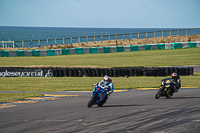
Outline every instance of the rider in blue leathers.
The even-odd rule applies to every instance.
[[[107,93],[107,97],[109,97],[112,92],[113,92],[114,88],[112,81],[109,77],[110,76],[105,75],[103,79],[104,80],[102,80],[97,84],[108,90]]]

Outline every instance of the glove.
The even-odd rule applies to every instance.
[[[106,92],[107,95],[110,95],[110,92]]]

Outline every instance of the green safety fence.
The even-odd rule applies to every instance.
[[[172,49],[178,49],[182,48],[182,44],[180,43],[172,43]]]
[[[165,44],[158,44],[158,49],[165,49]]]
[[[51,49],[49,50],[47,50],[47,56],[54,56],[55,55],[55,51]]]
[[[110,53],[110,47],[104,47],[104,53]]]
[[[144,50],[151,50],[151,45],[147,44],[144,45]]]
[[[62,49],[62,55],[68,55],[69,53],[69,49]]]
[[[117,46],[116,49],[117,52],[123,52],[124,48],[123,50],[123,46]]]
[[[87,49],[89,51],[88,54],[102,53],[119,52],[126,52],[127,50],[127,45],[126,47],[122,46],[114,46],[116,47],[110,46],[112,47],[99,47],[81,48],[63,49],[61,50],[59,55],[79,54],[84,54],[85,52],[83,51]],[[4,51],[0,50],[0,57],[5,57],[22,56],[52,56],[57,55],[56,52],[57,51],[53,49],[49,49],[47,50],[32,50],[23,51],[25,50],[9,51]],[[139,49],[138,45],[130,45],[128,51],[148,50],[155,49],[166,49],[166,44],[146,44],[144,45],[139,45],[141,46]],[[199,45],[195,42],[185,42],[181,43],[170,43],[170,45],[172,45],[171,49],[177,49],[189,47],[190,48],[195,47],[199,47]],[[29,54],[27,54],[28,51],[31,53]],[[46,51],[46,55],[45,53]]]
[[[1,57],[9,57],[8,51],[1,51]]]
[[[16,53],[17,56],[24,56],[24,51],[22,50],[17,50]]]
[[[196,47],[196,43],[194,42],[189,42],[189,48]]]
[[[76,50],[76,54],[83,54],[83,48],[75,48]]]
[[[97,53],[97,47],[91,47],[90,50],[91,55],[92,54]]]
[[[40,56],[40,50],[32,50],[32,56]]]
[[[131,45],[131,51],[138,51],[138,46],[136,45]]]

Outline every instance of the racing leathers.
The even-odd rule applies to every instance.
[[[174,86],[174,91],[177,92],[178,92],[179,88],[180,90],[181,85],[181,81],[179,76],[175,77],[177,78],[171,78],[175,81],[173,82]]]
[[[109,98],[109,95],[113,92],[114,88],[113,84],[111,79],[109,79],[109,84],[106,85],[104,81],[105,80],[102,80],[97,84],[103,87],[101,88],[107,89],[107,95]]]

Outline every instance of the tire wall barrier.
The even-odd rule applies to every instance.
[[[200,47],[200,42],[180,42],[182,43],[178,43],[154,44],[134,45],[124,46],[120,46],[102,47],[98,47],[82,48],[78,48],[62,49],[58,49],[40,50],[26,50],[8,51],[0,50],[0,57],[9,57],[32,56],[57,56],[62,55],[81,54],[88,54],[105,53],[124,52],[138,51],[145,50],[165,49],[176,49],[185,48]]]
[[[124,67],[104,68],[57,68],[59,67],[53,68],[36,68],[16,67],[0,67],[0,77],[103,77],[104,75],[108,75],[111,77],[117,77],[144,76],[169,76],[174,72],[175,72],[181,76],[193,75],[193,67],[187,67],[181,66],[179,67]]]

